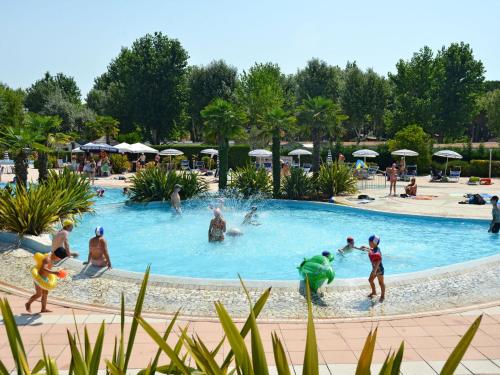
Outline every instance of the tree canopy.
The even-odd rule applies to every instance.
[[[149,139],[157,143],[172,132],[179,125],[184,121],[183,114],[185,103],[187,99],[186,79],[188,53],[177,39],[171,39],[159,32],[136,39],[130,48],[123,48],[118,56],[110,64],[106,73],[97,78],[93,89],[89,96],[94,99],[88,103],[96,106],[96,110],[103,113],[102,105],[106,114],[113,116],[120,121],[123,130],[128,131],[134,130],[137,124],[143,127]],[[106,94],[97,93],[93,90],[100,90]]]

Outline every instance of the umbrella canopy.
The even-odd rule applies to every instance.
[[[361,149],[361,150],[354,151],[352,155],[355,157],[363,157],[364,161],[365,165],[366,163],[366,158],[373,158],[379,156],[379,155],[380,154],[375,151],[368,149]]]
[[[174,149],[166,149],[162,151],[161,150],[160,155],[165,156],[177,156],[185,154],[182,151]]]
[[[354,151],[352,155],[355,157],[365,157],[363,158],[370,157],[375,157],[379,156],[379,152],[378,154],[376,151],[368,149],[361,149],[361,150]]]
[[[462,159],[462,155],[461,155],[454,151],[450,150],[441,150],[433,154],[435,156],[447,158],[458,159]]]
[[[258,158],[266,157],[270,157],[272,156],[272,152],[262,149],[258,149],[250,151],[248,155],[252,157],[260,157]]]
[[[419,154],[420,153],[411,150],[405,149],[400,149],[402,150],[398,150],[391,152],[391,155],[407,157],[418,156]]]
[[[288,153],[288,155],[293,156],[309,155],[313,155],[312,154],[310,151],[302,149],[297,149]]]
[[[333,159],[332,154],[330,149],[328,150],[327,159],[327,165],[329,165],[333,164]]]
[[[441,150],[433,154],[435,156],[442,157],[446,158],[445,170],[444,175],[446,176],[447,167],[448,161],[449,158],[456,159],[462,159],[462,155],[461,155],[454,151],[450,150]]]
[[[132,152],[131,147],[131,145],[125,142],[115,145],[114,147],[118,148],[120,153]]]
[[[199,152],[202,154],[207,154],[211,156],[212,157],[216,155],[218,155],[218,150],[214,149],[204,149]]]
[[[158,152],[158,150],[141,143],[135,143],[131,145],[130,146],[131,152],[136,153],[152,153],[157,154]]]
[[[110,153],[117,153],[119,152],[118,148],[116,148],[107,144],[88,143],[84,145],[79,148],[83,151],[94,152],[99,152],[104,151]]]
[[[288,153],[288,155],[293,156],[298,156],[299,162],[299,167],[300,165],[300,161],[301,155],[312,155],[312,153],[310,151],[302,149],[297,149]]]
[[[81,150],[80,147],[78,147],[74,149],[70,152],[75,153],[83,153],[86,151]]]

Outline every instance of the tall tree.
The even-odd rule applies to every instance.
[[[500,138],[500,89],[495,89],[497,90],[487,92],[479,98],[478,102],[478,106],[481,112],[483,112],[485,117],[488,131],[494,136]]]
[[[366,89],[366,78],[360,68],[356,64],[355,62],[352,63],[348,62],[344,74],[344,83],[341,97],[342,109],[349,118],[348,122],[348,126],[355,135],[358,142],[361,140],[361,136],[364,132],[364,128],[367,117],[367,101],[365,87]]]
[[[192,141],[200,141],[202,134],[202,120],[200,112],[216,98],[227,100],[231,100],[233,96],[237,81],[237,69],[229,65],[223,60],[212,61],[208,66],[195,66],[191,67],[188,74],[189,106],[188,110],[191,122],[190,132]]]
[[[435,92],[436,88],[435,71],[435,64],[433,52],[429,47],[425,46],[408,61],[400,60],[396,65],[397,72],[394,74],[389,73],[389,78],[393,88],[394,102],[393,117],[390,128],[388,129],[389,135],[393,135],[408,124],[417,123],[421,125],[427,132],[432,132],[435,120]]]
[[[462,42],[460,44],[456,43],[452,43],[448,48],[443,47],[438,53],[436,57],[435,77],[438,84],[436,101],[437,111],[436,132],[440,135],[440,139],[449,138],[457,138],[463,136],[475,113],[477,99],[483,90],[484,72],[484,67],[481,61],[475,59],[472,50],[469,45]]]
[[[313,142],[313,164],[312,169],[315,174],[319,173],[320,161],[321,141],[323,137],[329,133],[336,133],[340,132],[339,128],[341,121],[347,119],[347,116],[340,114],[340,106],[333,102],[332,100],[321,97],[315,97],[304,100],[303,104],[299,108],[299,117],[300,123],[304,126],[306,131],[310,134]]]
[[[80,102],[81,93],[73,77],[66,76],[62,73],[59,73],[53,76],[48,72],[46,72],[43,78],[37,81],[29,88],[28,88],[25,100],[25,105],[29,111],[38,113],[41,112],[48,100],[49,96],[58,91],[60,92],[62,98],[70,103],[79,104]]]
[[[19,89],[15,90],[10,88],[6,85],[0,83],[0,126],[4,125],[13,126],[18,126],[22,124],[24,117],[24,97],[25,95],[23,91]]]
[[[156,143],[168,136],[182,123],[187,96],[187,89],[186,78],[188,54],[177,39],[171,39],[159,32],[152,34],[148,34],[135,41],[130,48],[123,48],[118,57],[111,62],[106,73],[97,78],[93,90],[104,90],[106,99],[103,104],[106,108],[105,112],[100,112],[114,117],[120,121],[122,131],[133,131],[138,124],[145,129],[151,139]],[[88,96],[94,96],[94,92]]]
[[[298,102],[301,103],[309,98],[321,96],[332,100],[337,103],[340,95],[340,90],[342,79],[342,71],[339,67],[330,66],[324,61],[314,58],[307,62],[306,68],[298,71],[295,77],[296,85],[296,93]]]
[[[296,117],[279,107],[277,107],[264,114],[260,122],[262,126],[262,132],[269,134],[272,138],[272,160],[273,182],[273,194],[274,198],[279,198],[281,183],[281,169],[280,154],[281,148],[280,143],[282,134],[291,130],[296,122]]]
[[[48,95],[45,103],[42,109],[38,113],[48,116],[56,116],[60,117],[62,121],[61,126],[61,131],[83,133],[84,124],[90,121],[95,121],[95,113],[85,105],[67,100],[59,89]]]
[[[390,87],[387,81],[384,77],[377,74],[372,69],[368,69],[365,74],[365,88],[364,88],[367,128],[368,131],[373,133],[378,136],[385,136],[385,116],[388,110],[388,106],[390,98]]]
[[[284,85],[285,81],[285,77],[281,72],[280,68],[277,64],[269,63],[257,63],[250,68],[248,72],[244,71],[241,76],[239,85],[237,89],[237,100],[247,111],[251,126],[257,126],[260,119],[268,112],[277,107],[282,107],[285,101]]]
[[[218,144],[219,172],[219,189],[224,190],[227,185],[228,162],[229,140],[232,138],[244,138],[246,134],[243,126],[247,123],[248,119],[246,113],[230,102],[220,99],[216,99],[200,112],[204,121],[206,136],[215,138]]]

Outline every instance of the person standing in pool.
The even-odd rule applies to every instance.
[[[500,229],[500,209],[498,206],[499,197],[495,195],[490,199],[492,206],[493,204],[492,213],[492,220],[490,224],[490,228],[489,228],[488,232],[495,233],[499,233]]]
[[[178,184],[177,183],[174,187],[173,193],[171,195],[171,207],[175,209],[176,213],[181,213],[181,199],[179,193],[182,188],[182,186]]]
[[[214,211],[214,218],[211,220],[209,228],[208,235],[209,242],[222,242],[224,239],[224,234],[226,231],[226,223],[222,216],[220,208],[216,208]]]
[[[68,219],[64,220],[62,229],[57,232],[52,239],[51,252],[51,260],[55,262],[59,261],[65,258],[73,257],[77,257],[79,253],[71,253],[69,243],[69,233],[73,230],[74,224],[72,220]]]
[[[377,295],[374,281],[377,277],[381,291],[381,295],[379,301],[383,302],[385,298],[384,267],[382,261],[382,255],[379,247],[380,239],[377,235],[373,235],[369,237],[369,249],[368,255],[372,266],[372,270],[368,280],[371,288],[371,292],[367,297],[371,298]]]
[[[106,241],[103,236],[104,235],[104,231],[103,227],[98,226],[95,230],[95,237],[91,238],[89,242],[89,253],[87,263],[97,267],[103,267],[107,266],[108,270],[112,267],[109,255]]]

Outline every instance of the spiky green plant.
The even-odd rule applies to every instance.
[[[182,199],[187,199],[197,195],[208,191],[208,186],[205,180],[195,173],[185,171],[181,172],[171,171],[166,172],[157,168],[144,168],[136,174],[132,179],[132,185],[130,188],[130,198],[132,201],[141,202],[162,201],[169,200],[175,185],[179,183],[182,187],[180,194]]]
[[[292,168],[290,171],[290,175],[283,177],[282,182],[282,196],[286,199],[291,199],[298,200],[310,195],[313,191],[313,181],[311,177],[301,168]]]
[[[21,236],[26,234],[37,235],[49,231],[54,224],[65,218],[92,211],[92,198],[94,194],[87,180],[73,172],[66,170],[61,173],[51,171],[45,183],[37,185],[32,184],[27,187],[19,183],[12,195],[4,191],[0,195],[0,229],[17,233]]]
[[[270,176],[265,169],[260,168],[258,169],[253,165],[249,164],[244,167],[238,168],[232,172],[231,177],[230,187],[237,190],[239,192],[246,198],[250,197],[250,196],[259,194],[269,196],[272,194],[272,181]]]
[[[115,347],[111,360],[106,359],[107,373],[114,375],[126,375],[128,368],[128,364],[133,352],[136,333],[139,325],[145,330],[158,346],[158,350],[154,358],[147,367],[139,372],[140,375],[167,374],[197,374],[220,375],[232,374],[253,375],[265,375],[269,373],[263,345],[257,323],[257,317],[262,310],[270,294],[270,288],[265,291],[254,305],[242,280],[241,283],[249,304],[250,313],[242,329],[238,330],[234,322],[221,302],[215,302],[215,308],[225,335],[213,350],[209,350],[206,344],[195,334],[191,337],[187,335],[188,326],[182,328],[177,341],[173,347],[167,342],[179,314],[174,315],[164,334],[160,335],[141,315],[150,271],[148,266],[139,293],[127,344],[125,344],[124,333],[125,312],[123,294],[121,309],[121,331],[119,341],[115,337]],[[58,375],[57,363],[45,351],[43,341],[41,341],[43,356],[31,370],[28,366],[25,349],[11,309],[7,299],[0,299],[0,309],[12,354],[18,375],[41,374]],[[104,324],[102,324],[94,344],[90,342],[85,326],[83,347],[77,328],[75,335],[67,331],[72,357],[69,374],[95,375],[101,361],[104,338]],[[303,371],[303,375],[312,375],[319,374],[318,352],[312,310],[310,289],[306,278],[306,294],[308,313]],[[463,336],[445,363],[440,373],[444,375],[452,375],[457,368],[479,327],[482,317],[480,315]],[[356,370],[356,374],[370,374],[377,333],[377,328],[369,333],[361,353]],[[276,333],[272,333],[272,342],[276,369],[279,375],[290,375],[290,368],[283,344]],[[389,352],[378,374],[385,375],[399,375],[404,351],[403,342],[397,352]],[[217,363],[216,357],[226,339],[232,349],[221,364]],[[0,358],[0,375],[9,375],[10,372]],[[170,362],[158,365],[159,357],[162,352],[166,354]],[[250,349],[245,342],[245,338],[249,332],[251,336]],[[186,354],[180,355],[182,347],[186,349]],[[195,367],[189,365],[189,359],[193,360]]]
[[[357,191],[356,180],[355,176],[348,166],[343,163],[335,162],[330,165],[322,164],[316,181],[319,192],[329,197],[333,195],[344,194],[342,193],[352,194]]]

